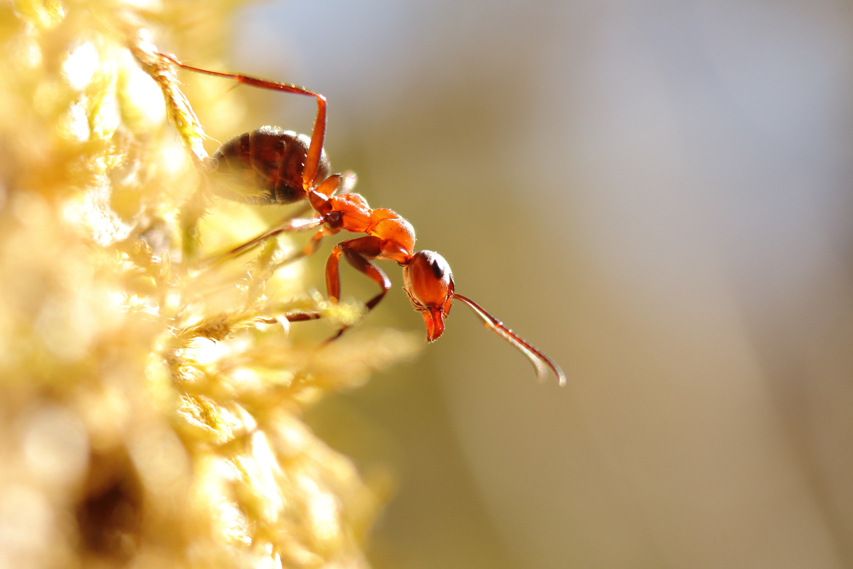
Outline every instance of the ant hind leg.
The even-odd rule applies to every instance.
[[[302,95],[314,97],[317,102],[317,112],[303,172],[303,187],[307,192],[311,187],[318,169],[323,148],[326,125],[326,100],[323,95],[293,84],[276,82],[240,74],[213,71],[184,64],[172,56],[160,53],[159,56],[184,69],[195,72],[212,76],[231,79],[240,83],[259,88]]]

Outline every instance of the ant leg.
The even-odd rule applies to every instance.
[[[302,250],[293,254],[287,258],[275,264],[272,268],[275,269],[305,257],[312,255],[318,248],[323,238],[331,232],[323,228],[321,230],[316,232],[306,244]]]
[[[310,255],[317,249],[323,238],[328,232],[325,227],[316,232],[307,243],[303,249],[280,262],[276,263],[269,268],[273,271],[280,267]],[[313,320],[318,319],[322,317],[322,313],[314,311],[297,311],[299,312],[285,313],[283,316],[290,322],[295,322]],[[277,319],[263,318],[257,318],[258,321],[269,323],[275,323]]]
[[[350,192],[355,185],[357,180],[356,174],[349,171],[342,174],[334,174],[330,176],[316,187],[307,189],[309,203],[318,213],[331,211],[330,205],[327,199],[335,195]],[[312,194],[320,194],[322,198],[318,196],[311,197]]]
[[[374,258],[380,255],[380,239],[373,236],[364,237],[342,242],[335,246],[326,264],[326,273],[327,293],[329,298],[336,302],[340,299],[339,262],[342,254],[349,264],[375,282],[382,288],[381,292],[365,303],[368,311],[373,309],[382,299],[391,287],[391,282],[385,273],[371,262],[368,258]],[[300,312],[287,315],[289,322],[307,321],[321,318],[321,314],[317,312]],[[333,336],[325,342],[328,343],[335,340],[352,326],[343,327]],[[322,232],[318,232],[309,244],[309,247],[314,242],[318,243],[322,237]]]
[[[286,92],[314,97],[317,102],[317,112],[303,172],[303,189],[308,190],[313,186],[313,181],[318,168],[323,147],[326,124],[326,100],[323,95],[296,85],[265,80],[240,74],[227,73],[208,70],[184,64],[171,56],[160,53],[161,57],[184,69],[207,75],[231,79],[243,84],[264,89]]]
[[[342,253],[350,265],[380,286],[383,290],[364,304],[369,312],[380,302],[391,287],[391,281],[384,272],[369,260],[378,257],[381,252],[381,240],[373,235],[359,238],[342,242],[335,246],[326,264],[326,277],[327,291],[329,298],[337,302],[340,298],[339,260]],[[336,335],[328,340],[329,343],[341,336],[350,326],[346,326],[338,331]]]
[[[340,257],[343,254],[350,265],[367,276],[384,289],[381,293],[366,303],[367,309],[372,309],[392,286],[386,274],[367,259],[379,257],[380,251],[380,238],[373,236],[366,236],[342,242],[335,246],[326,264],[326,281],[328,297],[336,301],[340,300],[340,282],[338,269]]]
[[[313,217],[311,218],[287,218],[283,220],[273,229],[263,233],[241,245],[224,253],[215,256],[207,260],[204,264],[206,266],[212,265],[229,259],[237,257],[253,249],[268,239],[282,233],[312,230],[322,225],[325,220],[321,217]]]
[[[329,196],[348,193],[351,192],[357,181],[357,177],[355,173],[351,171],[345,171],[345,173],[337,175],[342,177],[340,184]]]
[[[311,218],[287,217],[282,220],[272,229],[227,252],[212,258],[207,263],[213,263],[238,256],[255,248],[264,241],[281,233],[311,230],[324,225],[327,221],[326,217],[322,214]],[[349,172],[344,174],[336,174],[326,179],[315,191],[329,191],[329,195],[334,195],[340,191],[347,192],[351,190],[355,183],[356,177],[354,173]],[[326,226],[314,235],[302,251],[277,265],[277,267],[313,253],[319,245],[321,239],[326,235],[335,234],[340,230],[330,228]],[[317,202],[317,207],[325,212],[328,201]],[[296,215],[304,213],[306,208],[302,207]],[[306,209],[310,210],[310,204]]]
[[[286,314],[284,315],[288,322],[297,322],[313,320],[319,319],[323,316],[318,312],[297,312],[299,313]]]
[[[225,253],[213,258],[210,262],[214,262],[224,259],[238,256],[253,249],[264,241],[281,233],[288,232],[307,231],[323,225],[326,221],[323,211],[319,216],[304,218],[288,216],[282,220],[272,229]],[[335,174],[326,179],[317,189],[327,191],[333,196],[341,187],[348,191],[355,184],[355,174],[348,175]],[[298,210],[297,215],[301,215],[312,208],[314,203],[309,201],[309,207]],[[323,201],[316,204],[319,208],[325,210],[326,208],[321,205],[328,202]],[[309,254],[314,251],[313,247],[310,252],[306,252],[303,256]]]

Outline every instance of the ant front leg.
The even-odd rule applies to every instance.
[[[365,275],[382,288],[381,292],[364,304],[369,312],[380,302],[391,287],[391,281],[384,272],[370,261],[381,255],[381,240],[374,236],[366,236],[342,242],[335,246],[326,264],[326,277],[327,291],[329,298],[337,302],[340,298],[339,260],[342,254],[349,264],[354,268]],[[341,335],[351,326],[344,326],[328,341],[333,341]]]

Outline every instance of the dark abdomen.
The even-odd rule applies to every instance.
[[[237,136],[225,142],[213,155],[215,166],[210,175],[215,192],[227,198],[259,205],[276,203],[285,204],[298,201],[306,197],[302,179],[304,165],[310,141],[308,136],[270,126],[264,126],[254,131]],[[330,173],[329,163],[324,150],[321,156],[315,183],[326,179]]]

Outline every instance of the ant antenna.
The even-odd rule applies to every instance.
[[[468,298],[457,293],[453,293],[453,298],[461,301],[471,308],[474,313],[484,321],[486,327],[491,329],[500,336],[524,354],[534,366],[538,379],[542,380],[546,378],[548,368],[552,371],[557,378],[560,386],[564,386],[567,381],[566,375],[560,367],[552,360],[519,336],[475,302]]]

